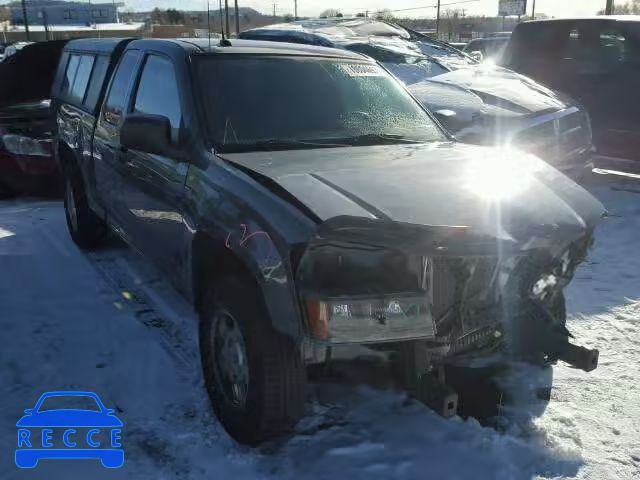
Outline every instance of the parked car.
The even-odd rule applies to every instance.
[[[459,50],[464,51],[464,47],[469,43],[466,42],[448,42],[449,45]]]
[[[227,431],[239,441],[253,443],[287,432],[303,414],[305,365],[325,362],[329,349],[354,344],[401,357],[406,388],[428,390],[429,404],[444,415],[456,414],[456,396],[429,373],[451,363],[462,365],[478,359],[500,363],[515,358],[547,366],[560,358],[587,371],[597,366],[597,352],[570,344],[562,291],[585,256],[604,209],[589,193],[536,157],[524,153],[456,143],[394,77],[368,57],[345,50],[271,42],[227,40],[212,45],[206,40],[72,40],[64,50],[52,100],[59,130],[54,151],[65,173],[65,210],[71,238],[82,248],[97,248],[111,229],[157,264],[200,313],[200,349],[204,376],[214,409]],[[72,83],[66,83],[67,72],[78,64]]]
[[[4,59],[8,58],[14,55],[25,47],[34,43],[35,42],[18,42],[7,46],[3,50]]]
[[[67,41],[51,41],[31,44],[26,46],[0,64],[0,193],[8,194],[23,193],[53,193],[60,189],[62,185],[60,176],[51,151],[52,121],[50,110],[50,92],[63,48]]]
[[[599,157],[598,164],[640,171],[640,102],[635,100],[640,79],[640,18],[632,16],[603,16],[594,18],[548,20],[523,23],[517,26],[503,59],[503,65],[531,77],[552,88],[572,96],[584,105],[592,116],[594,141]]]
[[[478,38],[472,40],[464,47],[463,51],[469,55],[479,57],[479,61],[491,61],[498,64],[510,40],[510,37],[500,36],[496,37]],[[474,52],[477,52],[481,55],[474,55]]]
[[[511,38],[513,32],[509,31],[504,31],[502,32],[493,32],[486,35],[486,38]]]
[[[536,154],[557,168],[578,177],[591,170],[592,150],[590,123],[588,115],[581,106],[570,98],[550,90],[526,77],[504,68],[479,63],[467,55],[445,44],[400,26],[372,20],[358,18],[307,20],[252,29],[241,33],[239,38],[288,42],[327,46],[366,54],[379,62],[405,83],[412,94],[438,116],[439,121],[462,142],[483,145],[509,145]]]

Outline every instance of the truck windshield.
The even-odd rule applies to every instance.
[[[334,59],[279,57],[250,57],[237,55],[229,58],[203,58],[197,66],[210,135],[219,152],[242,152],[246,151],[405,143],[420,143],[445,139],[444,134],[429,116],[395,79],[376,64]]]

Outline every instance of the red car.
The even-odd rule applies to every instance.
[[[49,104],[49,97],[56,69],[61,53],[66,41],[37,42],[27,46],[0,64],[0,193],[7,194],[27,193],[32,194],[58,192],[61,184],[60,175],[51,150],[52,125]]]

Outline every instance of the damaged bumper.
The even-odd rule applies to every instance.
[[[552,299],[559,297],[591,244],[590,231],[564,245],[556,239],[546,239],[549,249],[540,248],[546,241],[540,238],[529,242],[535,249],[523,250],[515,242],[474,236],[463,227],[435,227],[381,224],[374,220],[350,217],[330,219],[318,228],[318,238],[307,246],[297,268],[297,282],[309,335],[313,341],[327,345],[352,344],[382,344],[387,342],[418,341],[425,343],[428,357],[435,362],[467,356],[472,357],[505,350],[520,358],[519,350],[535,353],[532,357],[545,363],[562,360],[588,372],[597,366],[598,352],[573,345],[564,326],[565,313],[554,311]],[[525,319],[519,312],[528,312]]]

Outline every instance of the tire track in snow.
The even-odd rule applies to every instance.
[[[149,329],[175,364],[177,372],[181,378],[193,384],[200,382],[200,363],[193,345],[190,345],[191,336],[185,333],[195,329],[195,324],[189,326],[184,324],[192,318],[184,319],[180,318],[180,314],[164,301],[161,310],[156,304],[152,288],[156,288],[162,281],[158,279],[139,278],[135,269],[126,258],[127,252],[110,249],[105,251],[88,253],[86,257],[113,290],[115,297],[111,302],[118,309],[126,308],[131,311],[136,320]]]

